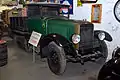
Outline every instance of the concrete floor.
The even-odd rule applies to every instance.
[[[47,62],[40,61],[39,57],[37,57],[37,59],[36,63],[32,63],[32,54],[24,52],[23,50],[17,47],[17,45],[16,45],[11,41],[9,41],[8,46],[8,52],[9,50],[8,55],[9,53],[8,65],[4,66],[5,67],[0,68],[0,80],[97,80],[97,75],[101,66],[98,64],[90,62],[92,63],[86,63],[83,67],[81,64],[69,63],[67,64],[67,68],[65,73],[61,76],[57,76],[52,73],[49,69],[47,65]]]

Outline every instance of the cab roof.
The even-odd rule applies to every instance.
[[[33,2],[25,5],[30,6],[35,6],[48,7],[69,7],[70,5],[61,4],[57,3],[53,3],[43,2]]]

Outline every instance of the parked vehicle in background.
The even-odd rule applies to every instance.
[[[98,76],[98,80],[120,80],[120,49],[118,46],[113,52],[112,59],[105,63],[101,69]]]
[[[3,40],[0,40],[0,67],[2,67],[6,65],[7,65],[8,61],[8,53],[7,46],[7,42]]]
[[[31,46],[32,45],[28,44],[28,41],[32,32],[34,31],[39,33],[43,35],[42,36],[39,42],[38,48],[37,46],[36,49],[36,53],[38,53],[41,57],[42,58],[47,58],[48,64],[49,67],[52,72],[57,75],[63,74],[66,68],[67,61],[68,62],[79,63],[83,64],[88,61],[91,61],[102,64],[104,63],[108,55],[108,49],[106,44],[104,40],[108,41],[112,41],[112,38],[109,33],[106,32],[101,30],[94,30],[94,24],[91,23],[85,20],[75,20],[69,19],[69,7],[71,6],[67,5],[60,4],[54,3],[31,3],[26,5],[27,7],[27,17],[11,17],[10,20],[11,21],[10,23],[11,33],[14,34],[15,39],[18,45],[30,53],[32,50]],[[65,17],[64,14],[62,12],[63,9],[68,12]]]

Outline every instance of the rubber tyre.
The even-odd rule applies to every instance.
[[[7,59],[8,59],[8,57],[7,52],[5,53],[0,54],[0,60]]]
[[[0,53],[7,53],[7,45],[6,47],[0,48]]]
[[[6,65],[7,65],[8,62],[7,59],[3,59],[5,60],[0,60],[0,67],[2,67]]]
[[[61,75],[65,72],[66,66],[66,60],[65,53],[62,47],[59,47],[55,42],[51,42],[48,46],[49,51],[51,55],[47,58],[48,64],[49,67],[52,72],[57,75]],[[52,56],[53,54],[57,54],[56,55],[58,58],[58,63],[55,65],[53,65],[54,61],[53,63]],[[52,51],[55,51],[56,53],[52,53]]]
[[[28,53],[32,53],[33,51],[33,46],[29,44],[27,39],[24,39],[24,50]]]
[[[102,68],[100,70],[98,75],[98,79],[96,80],[119,80],[120,78],[119,76],[116,76],[112,74],[114,68],[114,64],[115,60],[112,59],[110,60],[104,64]]]
[[[101,57],[95,62],[99,64],[104,64],[106,62],[108,55],[108,49],[106,44],[105,41],[99,41],[100,47],[96,49],[101,52],[102,52],[103,56],[104,57]]]
[[[6,43],[2,43],[1,45],[0,43],[0,60],[7,59],[8,58],[8,54],[6,53],[8,53],[7,48],[7,44]]]

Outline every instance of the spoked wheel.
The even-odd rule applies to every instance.
[[[66,60],[65,53],[63,49],[64,48],[59,47],[55,42],[51,42],[48,46],[50,54],[51,55],[47,58],[48,62],[48,65],[50,69],[54,74],[59,75],[63,74],[66,68]]]
[[[114,65],[115,61],[116,60],[111,60],[113,59],[110,60],[106,63],[105,63],[101,69],[100,70],[100,71],[98,75],[98,80],[120,80],[120,75],[116,74],[115,69],[114,71],[115,63]]]
[[[96,63],[100,64],[104,64],[108,56],[108,49],[106,43],[103,41],[99,41],[100,46],[97,48],[96,47],[96,52],[99,53],[101,53],[101,57],[96,60]]]

